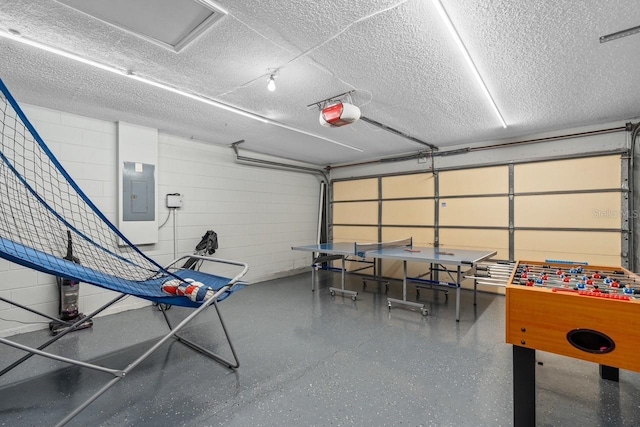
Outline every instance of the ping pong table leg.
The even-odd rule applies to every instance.
[[[456,292],[456,321],[459,322],[460,316],[459,318],[460,305],[461,283],[461,267],[462,266],[458,265],[457,270],[457,277],[456,281],[457,285]]]
[[[346,290],[345,287],[346,262],[346,256],[342,256],[341,264],[342,268],[341,269],[341,288],[329,287],[330,293],[333,297],[338,291],[338,293],[351,295],[351,300],[355,301],[358,293],[354,291]]]
[[[403,298],[402,300],[390,298],[387,298],[388,304],[388,308],[390,311],[393,303],[419,309],[422,315],[425,316],[429,313],[428,312],[424,304],[415,302],[407,301],[406,296],[406,289],[408,280],[407,267],[407,261],[403,259],[403,269],[404,273],[403,282]]]
[[[473,280],[474,288],[474,306],[478,305],[477,304],[477,279],[474,278]],[[474,264],[471,271],[471,275],[474,277],[476,277],[476,264]]]
[[[408,269],[407,266],[407,262],[406,259],[403,263],[403,270],[404,274],[403,281],[403,301],[405,301],[407,300],[406,296],[407,276]]]

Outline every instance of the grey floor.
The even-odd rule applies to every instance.
[[[512,426],[511,346],[504,343],[504,297],[479,293],[477,306],[473,306],[473,293],[463,290],[460,322],[455,322],[455,297],[453,291],[448,301],[442,293],[424,290],[419,295],[431,313],[425,317],[414,311],[387,308],[384,286],[370,284],[354,303],[349,297],[330,297],[327,287],[339,285],[339,274],[320,271],[318,291],[310,292],[310,273],[249,286],[220,304],[242,364],[235,373],[174,342],[167,344],[68,424],[72,426],[469,426]],[[640,426],[640,374],[621,370],[619,384],[599,379],[596,365],[538,351],[537,382],[537,424],[543,426]],[[111,378],[107,375],[35,357],[0,379],[0,426],[40,426],[53,424]],[[151,307],[99,318],[92,329],[75,332],[52,346],[58,352],[121,368],[165,330],[159,312]],[[224,351],[220,330],[212,312],[196,322],[187,332]],[[47,338],[45,331],[13,337],[17,341],[32,344]],[[0,361],[3,367],[22,353],[2,346]],[[351,275],[347,287],[362,292],[362,281]],[[401,298],[400,284],[393,283],[387,295]],[[169,313],[178,318],[186,312],[175,308]],[[409,298],[415,298],[415,291],[410,287]]]

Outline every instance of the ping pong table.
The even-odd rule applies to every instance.
[[[388,308],[391,309],[392,305],[406,306],[415,309],[419,309],[422,315],[428,315],[424,304],[408,301],[406,295],[408,281],[433,286],[450,287],[456,289],[456,321],[459,321],[461,283],[463,279],[463,273],[474,276],[477,264],[496,255],[496,251],[486,251],[459,249],[446,249],[439,247],[414,247],[411,238],[391,242],[371,243],[343,242],[327,243],[292,247],[292,250],[305,251],[319,254],[312,263],[316,265],[321,262],[341,259],[341,288],[329,287],[331,294],[339,293],[349,295],[356,301],[357,292],[345,289],[346,260],[363,261],[369,259],[381,259],[403,261],[403,299],[388,298]],[[418,277],[408,277],[407,266],[408,262],[426,263],[430,264],[429,273]],[[448,275],[450,280],[439,280],[438,272],[444,272]],[[456,266],[455,278],[450,269],[444,266]],[[428,275],[430,279],[424,279]],[[477,291],[474,285],[474,293]]]

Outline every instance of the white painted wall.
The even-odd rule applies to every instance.
[[[201,237],[209,228],[217,232],[220,247],[215,256],[249,263],[249,272],[245,279],[253,283],[290,274],[310,264],[309,254],[290,250],[291,246],[315,242],[320,181],[315,175],[237,164],[232,149],[160,133],[158,175],[159,225],[167,218],[169,211],[165,206],[165,194],[178,192],[184,195],[184,207],[176,212],[176,247],[178,256],[192,253]],[[28,105],[21,105],[28,117],[66,169],[109,220],[115,223],[117,216],[117,124]],[[55,278],[0,259],[0,296],[57,317],[58,293]],[[2,302],[0,306],[0,335],[4,336],[47,327],[47,320]],[[160,231],[158,244],[141,246],[145,253],[163,265],[174,259],[173,216]],[[81,284],[80,312],[90,312],[114,297],[115,293],[91,285]],[[146,301],[131,297],[104,314],[149,305]]]

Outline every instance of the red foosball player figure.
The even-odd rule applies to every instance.
[[[586,280],[586,284],[589,286],[593,286],[594,284],[594,282],[590,275]]]
[[[562,276],[564,274],[562,270],[563,269],[559,269],[556,271],[556,275],[558,276]]]
[[[528,275],[526,271],[522,273],[521,274],[521,278],[525,279],[529,276]]]
[[[535,283],[533,278],[531,278],[527,280],[526,286],[534,286]]]
[[[598,285],[594,285],[593,288],[592,292],[596,293],[600,293],[601,292]]]
[[[540,278],[541,280],[546,281],[548,280],[548,275],[545,273],[543,273]]]
[[[593,275],[593,279],[598,279],[602,278],[602,277],[597,270]]]
[[[620,286],[619,282],[614,279],[610,284],[610,287],[615,288],[620,288]]]
[[[563,283],[570,283],[571,279],[571,277],[567,275],[567,277],[566,275],[563,279]]]

